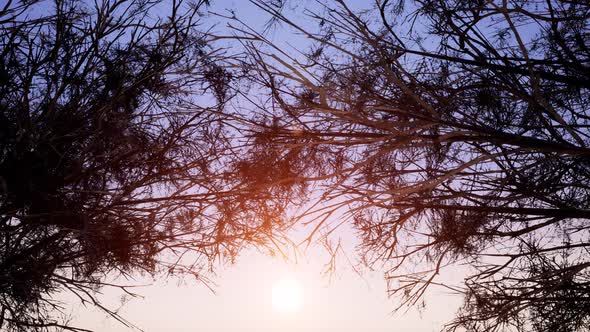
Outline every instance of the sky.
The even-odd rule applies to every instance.
[[[387,297],[384,270],[364,271],[360,276],[345,262],[338,265],[334,275],[329,276],[323,275],[328,258],[322,248],[312,247],[300,255],[297,262],[289,262],[251,250],[243,253],[233,265],[218,266],[212,279],[215,284],[212,291],[204,284],[191,280],[164,280],[156,281],[141,278],[129,283],[148,285],[134,290],[144,297],[132,299],[121,306],[120,314],[146,332],[181,331],[223,332],[238,331],[358,331],[391,332],[395,331],[428,332],[439,331],[443,324],[451,318],[461,303],[461,298],[436,290],[427,296],[425,309],[391,314],[397,302]],[[74,305],[70,310],[73,325],[101,331],[122,332],[133,331],[93,308]],[[272,304],[272,289],[283,280],[293,280],[300,286],[302,297],[300,308],[291,312],[282,312]],[[262,15],[244,0],[217,0],[212,10],[223,13],[225,9],[234,9],[241,19],[255,27],[262,27],[265,22]],[[271,38],[280,43],[288,42],[296,48],[304,49],[308,46],[298,38],[277,30],[271,33]],[[120,306],[122,295],[118,290],[104,289],[101,298],[115,308]],[[314,7],[314,1],[291,1],[290,10],[301,18],[304,9]],[[345,247],[353,260],[355,239],[344,229]],[[76,303],[75,299],[64,295],[63,300],[67,303]],[[221,22],[217,29],[223,30],[225,26]],[[361,0],[354,5],[366,3]]]
[[[358,276],[347,263],[339,265],[335,274],[331,277],[321,274],[327,258],[319,248],[305,253],[297,263],[275,258],[253,251],[247,252],[239,258],[235,265],[222,267],[216,271],[214,293],[203,284],[192,280],[173,280],[154,282],[147,280],[134,282],[152,285],[134,289],[144,297],[132,299],[123,306],[120,312],[124,317],[147,332],[182,331],[222,332],[239,331],[280,331],[284,332],[307,331],[357,331],[390,332],[398,331],[427,332],[439,331],[443,324],[450,319],[462,300],[457,297],[436,289],[428,296],[425,309],[392,314],[396,301],[387,297],[382,271],[365,272]],[[90,307],[72,310],[74,326],[88,327],[100,331],[124,332],[132,330]],[[299,284],[303,294],[300,308],[291,312],[284,312],[272,305],[272,289],[283,280],[294,280]],[[106,289],[102,297],[114,307],[118,307],[121,297],[120,292]]]

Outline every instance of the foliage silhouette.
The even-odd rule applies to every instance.
[[[268,99],[251,100],[259,111],[251,117],[251,153],[242,163],[253,168],[261,162],[258,154],[262,149],[281,169],[265,182],[279,190],[285,184],[310,185],[320,193],[311,197],[309,207],[297,217],[315,223],[308,242],[330,233],[342,220],[352,222],[362,239],[363,261],[370,266],[384,262],[390,267],[387,273],[391,295],[400,295],[402,306],[420,304],[427,289],[435,284],[465,295],[464,305],[446,329],[452,331],[463,328],[472,331],[587,331],[590,324],[590,209],[589,136],[590,40],[589,29],[590,7],[586,1],[400,1],[378,0],[366,11],[353,11],[345,1],[323,1],[323,12],[308,12],[309,21],[300,23],[290,17],[284,1],[272,2],[257,0],[251,2],[273,16],[272,22],[306,37],[314,44],[308,52],[298,55],[238,22],[234,25],[244,38],[250,55],[241,65],[253,73],[252,81],[268,92]],[[463,265],[468,277],[459,283],[437,278],[440,274]],[[309,28],[310,21],[317,22],[317,28]]]
[[[126,287],[106,283],[114,276],[189,274],[201,281],[215,259],[233,259],[240,249],[249,244],[266,245],[272,233],[274,242],[280,237],[280,225],[259,222],[253,218],[255,211],[277,209],[251,193],[236,191],[237,178],[224,170],[231,138],[220,124],[226,119],[221,110],[232,93],[228,85],[234,77],[224,66],[224,50],[212,48],[213,37],[201,25],[200,12],[209,2],[130,0],[78,1],[58,0],[53,2],[39,1],[9,1],[0,6],[0,328],[7,331],[85,330],[71,326],[59,314],[62,308],[53,295],[65,291],[75,294],[82,302],[97,306],[125,324],[131,324],[96,299],[95,291],[106,284],[130,292]]]

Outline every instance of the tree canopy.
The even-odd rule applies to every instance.
[[[201,280],[216,258],[232,260],[247,245],[276,249],[290,226],[305,223],[311,226],[306,243],[328,239],[338,224],[351,223],[360,238],[361,262],[370,267],[385,263],[390,295],[399,296],[401,307],[419,305],[430,288],[437,286],[464,295],[464,304],[446,330],[491,331],[587,331],[590,324],[590,93],[590,6],[586,1],[504,0],[475,1],[379,0],[352,9],[352,1],[319,1],[318,12],[306,11],[308,21],[300,22],[290,16],[288,1],[253,0],[247,3],[272,16],[269,28],[286,29],[310,41],[308,52],[275,43],[264,33],[245,25],[234,11],[227,18],[235,36],[214,36],[200,16],[209,1],[103,0],[8,1],[0,7],[0,328],[9,331],[83,330],[55,317],[61,308],[52,295],[66,290],[126,323],[117,313],[102,305],[94,295],[110,275],[191,275]],[[445,272],[461,265],[467,276],[462,280],[444,279]],[[214,41],[233,39],[237,52],[217,47]],[[239,99],[238,110],[228,103],[233,98]]]
[[[364,10],[350,8],[352,2],[324,1],[319,12],[308,11],[306,23],[291,17],[286,2],[252,1],[272,16],[274,24],[303,36],[313,43],[308,52],[298,54],[267,39],[265,35],[245,28],[238,30],[253,41],[249,45],[250,57],[241,64],[254,73],[252,80],[267,92],[268,99],[253,101],[259,111],[252,118],[252,152],[244,163],[270,163],[258,155],[261,150],[280,168],[281,175],[267,184],[278,186],[288,183],[311,186],[313,193],[308,209],[298,214],[299,219],[314,223],[309,240],[317,238],[323,228],[327,234],[343,220],[353,224],[362,240],[360,248],[366,265],[386,263],[390,294],[399,295],[404,305],[419,305],[427,289],[436,285],[464,294],[465,303],[454,320],[445,327],[451,331],[462,328],[472,331],[586,331],[590,323],[590,214],[589,139],[590,37],[589,30],[590,6],[584,1],[377,1]],[[450,281],[438,277],[456,266],[464,266],[467,274],[465,280]]]
[[[98,306],[124,323],[129,323],[96,299],[94,292],[106,284],[107,276],[159,275],[188,274],[202,280],[216,258],[231,259],[247,244],[265,245],[273,227],[275,239],[281,227],[253,220],[253,211],[273,208],[251,193],[247,197],[234,189],[238,180],[222,170],[232,155],[226,150],[232,136],[220,125],[225,117],[221,111],[231,92],[228,86],[233,74],[223,66],[225,50],[212,46],[212,38],[199,15],[208,2],[130,0],[80,1],[58,0],[54,1],[8,1],[0,5],[0,330],[11,331],[83,330],[69,325],[57,316],[62,307],[53,297],[57,292],[70,291],[83,302]]]

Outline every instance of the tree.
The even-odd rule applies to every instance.
[[[9,1],[0,5],[0,330],[12,331],[84,330],[69,325],[59,318],[60,306],[52,296],[58,292],[70,291],[83,302],[95,305],[127,324],[123,318],[99,302],[94,292],[106,284],[107,276],[190,274],[200,280],[216,258],[233,259],[239,250],[249,244],[266,245],[270,234],[277,238],[282,226],[255,221],[252,214],[263,209],[271,213],[274,207],[257,198],[256,193],[239,193],[235,176],[225,172],[224,164],[231,155],[228,145],[233,138],[223,127],[223,105],[233,94],[228,85],[233,74],[224,68],[224,50],[212,48],[213,37],[201,27],[200,12],[208,2],[134,0],[74,1]],[[128,291],[124,286],[110,285]]]
[[[284,2],[253,1],[255,5],[273,16],[272,21],[311,40],[309,52],[296,55],[256,31],[235,23],[236,31],[252,41],[246,44],[251,55],[240,64],[252,72],[252,81],[269,94],[266,101],[251,100],[258,107],[247,130],[254,132],[244,163],[253,168],[273,160],[279,169],[265,183],[279,191],[286,184],[309,186],[318,190],[298,219],[316,222],[307,241],[312,241],[322,228],[328,233],[343,220],[354,224],[362,240],[363,261],[369,265],[386,262],[391,295],[401,295],[402,305],[417,305],[429,287],[439,285],[463,294],[466,301],[454,320],[447,325],[446,330],[491,331],[587,331],[590,324],[590,121],[589,105],[590,71],[590,5],[583,1],[429,1],[377,0],[372,7],[363,11],[353,10],[345,1],[323,2],[318,12],[308,12],[309,19],[318,23],[316,29],[290,18]],[[467,266],[467,278],[456,283],[436,277],[459,265]],[[269,157],[261,162],[261,150]]]

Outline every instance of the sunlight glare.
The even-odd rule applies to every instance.
[[[281,313],[291,313],[299,310],[303,303],[303,290],[300,284],[296,280],[290,279],[285,279],[278,282],[273,286],[272,293],[272,305],[274,309]]]

